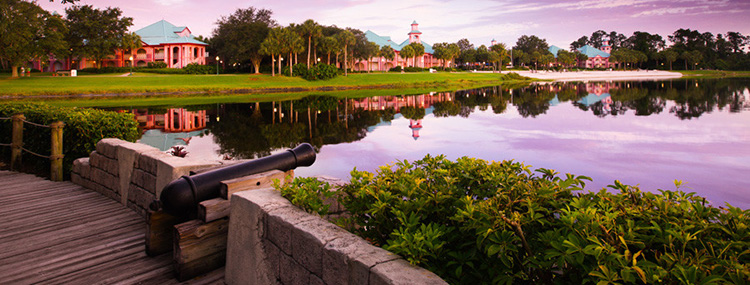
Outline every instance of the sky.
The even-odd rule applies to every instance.
[[[416,21],[422,34],[422,40],[431,44],[439,42],[455,42],[465,37],[476,46],[490,44],[491,39],[512,46],[521,35],[534,35],[547,40],[548,44],[567,49],[571,43],[582,36],[589,36],[596,30],[617,31],[627,37],[638,31],[660,34],[665,39],[677,29],[684,28],[717,34],[732,31],[750,35],[750,0],[585,0],[563,1],[541,0],[480,0],[476,1],[458,0],[363,0],[338,1],[334,0],[219,0],[215,1],[195,0],[80,0],[78,5],[92,5],[98,8],[119,7],[125,16],[133,18],[133,31],[163,19],[177,26],[187,26],[194,35],[210,36],[218,19],[231,14],[238,9],[252,7],[273,10],[273,17],[281,26],[312,19],[321,24],[355,28],[364,31],[370,30],[382,36],[389,36],[398,43],[406,40],[412,22]],[[71,4],[38,0],[38,4],[47,10],[64,14],[64,9]]]

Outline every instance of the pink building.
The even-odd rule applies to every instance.
[[[388,46],[392,48],[396,55],[394,59],[389,61],[383,57],[373,57],[368,60],[355,62],[355,68],[358,70],[370,70],[385,71],[396,66],[408,67],[412,66],[424,68],[439,66],[439,61],[433,57],[434,51],[431,45],[421,40],[422,33],[418,29],[418,24],[415,20],[411,25],[411,30],[407,34],[409,38],[399,44],[391,40],[390,36],[380,36],[369,30],[365,32],[366,39],[381,46]],[[409,58],[405,59],[400,56],[400,50],[411,43],[420,43],[424,46],[425,52],[421,57],[417,57],[415,62],[414,58]]]
[[[577,49],[577,52],[584,54],[589,58],[585,61],[578,61],[577,64],[579,67],[588,68],[608,68],[613,67],[615,63],[610,63],[609,60],[612,49],[611,45],[609,45],[608,39],[604,39],[603,44],[601,50],[589,45],[586,45],[582,47]],[[557,59],[557,52],[562,49],[558,47],[553,45],[548,49]]]
[[[206,64],[206,48],[207,44],[197,40],[188,28],[183,26],[178,27],[164,20],[155,23],[134,32],[141,37],[142,47],[133,51],[121,50],[116,50],[113,54],[102,60],[101,67],[123,67],[134,66],[141,67],[146,66],[150,62],[165,62],[169,68],[181,68],[191,63]],[[79,69],[97,67],[96,60],[84,58],[72,58],[58,59],[51,56],[48,61],[43,65],[41,60],[29,62],[27,66],[40,70],[51,72],[62,70]],[[132,56],[133,62],[129,61]]]

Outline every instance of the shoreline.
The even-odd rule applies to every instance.
[[[513,71],[522,76],[542,80],[550,80],[563,82],[578,81],[617,81],[640,80],[658,80],[679,78],[683,77],[682,73],[657,70],[639,70],[637,71],[568,71],[564,72],[546,71],[530,72],[532,71]],[[501,73],[507,73],[511,71],[504,71]]]

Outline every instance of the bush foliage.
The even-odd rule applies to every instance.
[[[190,74],[211,74],[216,72],[216,71],[215,67],[207,65],[204,65],[193,63],[186,65],[183,69],[185,73]]]
[[[322,63],[317,64],[312,66],[308,69],[306,64],[300,63],[293,65],[294,77],[301,77],[304,79],[309,81],[324,80],[335,78],[338,74],[338,70],[335,66]],[[285,76],[289,76],[289,70],[288,66],[282,67],[282,72]]]
[[[750,211],[733,207],[715,208],[708,205],[705,199],[679,190],[680,183],[676,182],[677,190],[652,193],[615,181],[610,191],[582,192],[588,177],[567,174],[563,177],[548,169],[531,170],[529,166],[514,161],[492,162],[464,157],[454,161],[428,156],[415,162],[402,161],[393,166],[382,166],[376,174],[353,170],[350,183],[342,187],[336,197],[349,212],[349,217],[337,220],[338,224],[372,242],[434,272],[451,283],[472,284],[476,283],[513,284],[541,283],[546,284],[690,283],[695,284],[720,283],[746,284],[750,274]],[[308,211],[326,214],[323,200],[331,196],[327,187],[308,182],[287,184],[282,192],[296,204],[303,204]]]
[[[47,125],[56,121],[61,121],[65,123],[63,131],[64,170],[67,176],[74,160],[83,157],[88,157],[91,151],[95,150],[96,143],[103,138],[118,138],[128,141],[134,142],[141,136],[137,122],[132,114],[82,108],[57,107],[39,103],[9,103],[0,105],[0,117],[9,117],[15,114],[23,113],[27,121]],[[46,128],[30,126],[24,126],[24,148],[48,156],[50,152],[50,130]],[[0,138],[4,138],[3,143],[10,140],[12,128],[10,121],[0,121]],[[39,159],[34,168],[49,169],[49,160]],[[9,148],[2,148],[2,159],[9,160]],[[24,162],[33,162],[31,155],[24,154]]]

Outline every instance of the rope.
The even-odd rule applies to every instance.
[[[41,158],[45,158],[49,159],[50,157],[51,156],[46,156],[38,154],[27,149],[22,147],[22,150],[36,156]]]
[[[8,146],[8,147],[12,146],[12,144],[8,144],[0,143],[0,146]]]
[[[51,126],[45,125],[43,125],[35,123],[29,121],[23,120],[24,123],[27,123],[34,126],[48,128]]]
[[[0,120],[10,120],[13,118],[9,117],[0,117]]]

